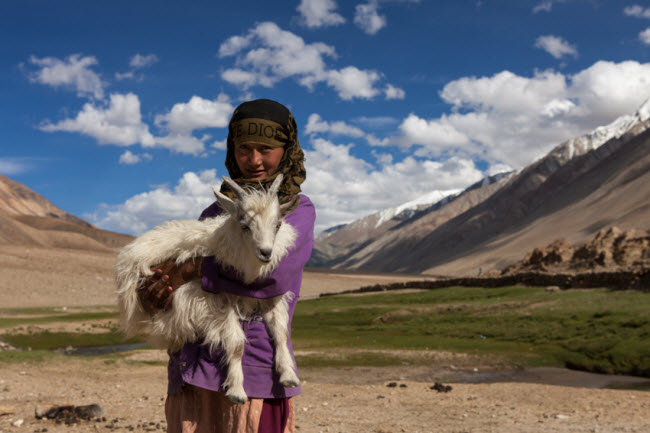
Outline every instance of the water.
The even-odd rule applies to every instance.
[[[148,344],[144,342],[139,343],[123,344],[105,346],[85,347],[70,347],[63,349],[63,354],[71,356],[94,356],[110,354],[142,348]]]
[[[519,382],[589,388],[595,389],[600,388],[650,391],[650,378],[633,376],[600,374],[553,367],[534,367],[511,370],[501,370],[470,372],[460,373],[457,382],[464,383],[486,383],[509,382]]]

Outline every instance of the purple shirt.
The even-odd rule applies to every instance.
[[[202,286],[204,290],[215,293],[225,292],[237,295],[259,298],[275,297],[290,291],[294,293],[294,298],[289,304],[290,325],[298,299],[302,280],[303,269],[311,254],[314,242],[313,232],[315,219],[314,205],[307,196],[301,194],[298,208],[284,218],[285,222],[296,228],[297,236],[295,243],[286,256],[269,276],[254,281],[247,285],[241,282],[232,268],[224,268],[209,257],[204,259],[203,268]],[[250,398],[282,398],[295,396],[301,393],[301,388],[286,388],[279,384],[277,376],[273,369],[274,348],[267,329],[260,317],[242,324],[247,340],[242,360],[244,379],[244,390]],[[170,354],[168,369],[168,393],[180,392],[184,383],[215,391],[224,392],[223,383],[226,379],[227,367],[222,362],[222,349],[212,352],[207,347],[199,343],[187,343],[180,352]],[[202,212],[200,219],[215,217],[223,212],[216,202]],[[289,349],[293,358],[293,348],[289,339]]]

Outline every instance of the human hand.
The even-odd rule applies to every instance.
[[[160,310],[167,311],[171,305],[173,297],[173,292],[188,281],[196,277],[200,276],[203,258],[199,257],[177,265],[175,261],[168,261],[151,268],[153,275],[148,278],[143,282],[138,291],[139,300],[143,308],[148,314],[152,315]]]

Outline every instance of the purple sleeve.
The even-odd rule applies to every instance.
[[[315,210],[313,204],[306,195],[301,195],[299,206],[292,213],[285,217],[285,222],[293,226],[297,232],[297,238],[294,245],[272,273],[266,277],[256,280],[249,284],[244,284],[232,268],[225,268],[215,261],[213,256],[204,258],[202,273],[202,286],[204,290],[215,293],[224,292],[236,295],[258,298],[269,298],[283,294],[290,290],[298,294],[302,278],[303,269],[311,254],[314,242],[313,232],[315,217]],[[201,219],[216,216],[222,212],[215,203],[202,213]]]

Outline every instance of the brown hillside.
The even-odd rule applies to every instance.
[[[13,215],[28,215],[46,217],[53,217],[91,227],[93,226],[86,221],[62,210],[39,194],[22,184],[10,179],[4,175],[0,175],[0,214]]]

